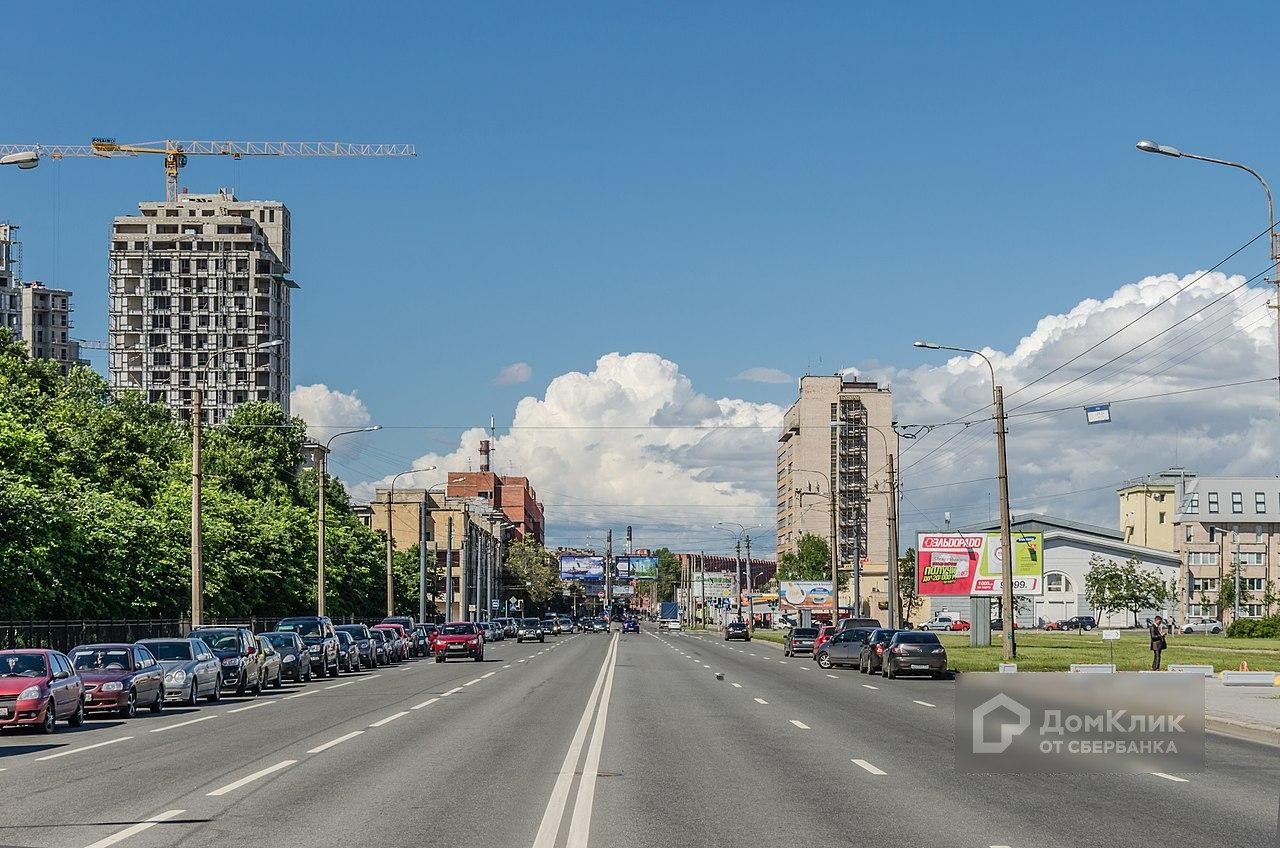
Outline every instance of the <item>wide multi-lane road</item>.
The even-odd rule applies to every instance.
[[[0,734],[0,845],[150,848],[154,846],[304,845],[619,846],[804,846],[822,844],[893,846],[1267,845],[1276,843],[1280,750],[1210,736],[1207,771],[1193,774],[1000,776],[956,774],[952,763],[953,683],[927,680],[883,680],[847,670],[824,671],[807,659],[785,659],[772,643],[725,643],[711,634],[638,634],[582,634],[522,645],[509,641],[489,645],[485,663],[418,661],[192,710],[174,709],[128,721],[99,718],[53,735]]]

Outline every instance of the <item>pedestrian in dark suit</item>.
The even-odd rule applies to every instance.
[[[1161,669],[1161,653],[1167,648],[1166,631],[1163,625],[1162,617],[1157,615],[1149,626],[1150,646],[1153,654],[1152,671]]]

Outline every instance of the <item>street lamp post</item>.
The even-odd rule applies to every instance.
[[[28,170],[37,167],[39,163],[39,155],[37,151],[32,150],[28,151],[22,151],[5,155],[0,158],[0,165],[16,165],[19,169]]]
[[[747,619],[748,630],[753,629],[754,604],[753,599],[753,580],[751,570],[749,529],[755,529],[763,526],[758,524],[748,527],[740,523],[734,522],[723,521],[717,522],[718,526],[739,528],[737,535],[740,547],[745,539],[746,555],[746,592],[749,608],[749,613]],[[742,621],[741,597],[739,595],[738,604],[738,621]],[[741,546],[738,551],[741,553]]]
[[[1143,152],[1159,154],[1173,158],[1184,158],[1232,167],[1247,172],[1257,180],[1265,193],[1268,211],[1269,258],[1275,263],[1280,262],[1280,234],[1276,233],[1274,206],[1271,191],[1267,182],[1256,170],[1244,164],[1202,155],[1186,152],[1174,147],[1163,145],[1144,139],[1137,142],[1136,147]],[[1280,272],[1273,267],[1274,283],[1277,288],[1277,298],[1275,303],[1269,304],[1270,308],[1277,310],[1277,368],[1280,375]],[[1280,380],[1277,380],[1278,399],[1280,399]]]
[[[423,468],[412,468],[393,475],[390,483],[387,506],[386,565],[386,613],[388,617],[394,615],[393,546],[393,529],[392,524],[394,503],[395,483],[400,477],[410,474],[435,470],[437,466],[430,466]]]
[[[993,389],[993,401],[995,409],[995,431],[997,444],[998,482],[1000,498],[1000,514],[1002,557],[1002,601],[1003,657],[1007,662],[1016,658],[1016,648],[1014,631],[1013,590],[1013,561],[1015,554],[1012,544],[1009,505],[1006,442],[1006,429],[1002,387],[996,382],[993,365],[988,357],[980,351],[924,341],[915,341],[913,346],[926,349],[955,351],[979,356],[988,365]],[[989,616],[990,607],[987,601],[985,615]]]
[[[330,451],[330,446],[334,440],[342,436],[364,432],[371,432],[381,429],[379,425],[343,431],[330,436],[322,445],[317,444],[318,496],[317,551],[317,615],[326,615],[325,570],[325,555],[327,516],[326,510],[327,492],[327,457]]]
[[[284,344],[283,338],[252,345],[229,348],[214,352],[207,361],[192,391],[192,471],[191,518],[191,627],[197,627],[203,623],[202,527],[201,473],[203,381],[205,375],[212,369],[220,355],[272,348]]]

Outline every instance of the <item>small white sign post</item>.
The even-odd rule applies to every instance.
[[[1120,639],[1121,635],[1119,629],[1105,629],[1100,632],[1102,640],[1109,643],[1111,662],[1112,666],[1115,666],[1114,652],[1115,648],[1115,643]]]

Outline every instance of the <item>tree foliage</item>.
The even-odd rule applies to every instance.
[[[829,580],[831,575],[831,549],[827,541],[819,536],[806,532],[801,534],[797,544],[797,550],[783,553],[778,560],[778,581],[804,581]]]
[[[527,538],[510,543],[507,549],[507,568],[515,585],[524,589],[530,602],[541,606],[562,593],[563,585],[559,577],[558,560],[532,539]]]
[[[899,596],[898,621],[914,621],[914,614],[923,607],[924,599],[917,593],[917,573],[916,550],[910,546],[898,561],[897,591]]]
[[[1138,614],[1145,609],[1160,609],[1169,599],[1169,587],[1159,571],[1143,568],[1141,559],[1132,558],[1123,564],[1104,559],[1095,553],[1090,559],[1088,571],[1085,576],[1085,595],[1100,620],[1108,613],[1127,611],[1133,615],[1134,625],[1138,626]]]

